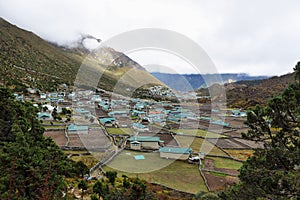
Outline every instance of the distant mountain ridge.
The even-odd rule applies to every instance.
[[[207,87],[206,81],[204,80],[208,80],[211,78],[218,76],[218,74],[174,74],[155,72],[150,73],[159,80],[164,83],[171,88],[180,91],[189,91],[197,89],[203,87]],[[223,84],[233,82],[240,81],[259,80],[266,79],[269,77],[267,76],[251,76],[244,73],[222,73],[224,74],[219,74]]]

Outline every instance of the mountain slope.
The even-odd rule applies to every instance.
[[[64,83],[69,85],[73,85],[75,79],[79,68],[86,57],[89,57],[89,61],[84,63],[89,63],[95,71],[107,69],[102,75],[100,81],[96,85],[107,90],[112,90],[121,77],[129,71],[134,69],[142,73],[145,79],[156,84],[164,85],[144,70],[141,66],[122,53],[116,51],[111,48],[107,48],[102,52],[98,52],[98,57],[91,56],[86,49],[78,48],[70,49],[63,47],[59,47],[44,40],[33,33],[19,28],[0,18],[0,78],[0,83],[13,87],[19,86],[19,89],[22,90],[27,87],[36,87],[43,90],[55,90],[59,84]],[[128,80],[123,87],[133,87],[137,83]],[[102,60],[99,60],[99,55],[101,55]],[[105,64],[109,64],[108,68]]]
[[[245,108],[252,107],[256,105],[265,105],[270,98],[281,93],[289,84],[295,81],[294,73],[290,73],[282,76],[277,76],[262,80],[240,81],[233,83],[228,83],[223,86],[226,88],[227,104],[230,107],[238,107]],[[208,88],[201,88],[196,91],[199,96],[209,96]],[[213,87],[218,87],[218,84],[210,86]]]
[[[282,76],[278,76],[272,77],[268,79],[255,81],[243,81],[229,84],[225,84],[228,102],[228,103],[236,107],[246,107],[253,106],[257,104],[265,104],[272,96],[280,94],[290,83],[295,82],[294,73],[290,73]]]

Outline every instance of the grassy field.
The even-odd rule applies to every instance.
[[[107,128],[108,133],[110,134],[119,135],[126,134],[133,135],[133,132],[131,128]]]
[[[68,155],[69,154],[81,154],[88,153],[88,151],[84,151],[76,150],[78,151],[68,150],[63,150],[64,153]]]
[[[90,168],[92,167],[102,159],[103,159],[106,154],[103,152],[98,152],[94,153],[92,151],[90,155],[74,156],[72,156],[71,159],[76,162],[81,161],[85,164]],[[81,154],[88,153],[88,151],[71,151],[67,150],[69,151],[63,151],[64,153],[68,155],[69,154]]]
[[[208,158],[214,160],[215,167],[219,168],[230,169],[239,170],[242,165],[244,163],[236,161],[230,159],[222,158],[212,157],[210,157]]]
[[[85,155],[83,156],[72,156],[71,159],[76,162],[82,161],[85,165],[88,165],[86,166],[90,168],[92,167],[97,163],[100,161],[98,160],[92,155]]]
[[[180,136],[180,133],[187,135],[197,136],[205,138],[205,137],[210,138],[215,138],[226,137],[228,136],[218,134],[216,133],[206,131],[197,129],[175,129],[171,130],[171,131],[179,134]]]
[[[56,124],[56,126],[52,125],[48,126],[44,126],[45,130],[52,129],[64,129],[67,127],[65,125],[61,126],[57,126]]]
[[[49,125],[51,124],[56,125],[63,125],[61,126],[66,125],[64,123],[60,121],[56,121],[52,120],[53,121],[44,120],[42,124]]]
[[[220,149],[209,142],[201,138],[197,138],[184,136],[176,135],[175,137],[180,144],[181,147],[191,147],[193,150],[193,152],[199,152],[199,151],[207,153],[210,155],[216,155],[223,156],[227,156],[227,154],[225,153]]]
[[[162,168],[169,165],[169,164],[173,162],[173,160],[161,159],[158,152],[148,153],[143,152],[131,151],[123,150],[118,156],[114,158],[113,162],[109,163],[108,166],[117,170],[122,171],[134,173],[141,173],[154,171]],[[141,160],[136,160],[135,157],[139,155],[143,155],[145,159]]]
[[[132,177],[138,177],[147,181],[156,183],[161,184],[174,189],[195,194],[200,191],[207,191],[207,189],[202,178],[199,173],[198,166],[196,165],[186,163],[188,162],[169,160],[160,158],[158,153],[145,153],[129,151],[124,151],[116,157],[109,165],[104,167],[104,170],[107,171],[113,170],[118,172],[119,176],[122,174]],[[145,160],[136,160],[132,157],[136,155],[144,155]],[[151,167],[157,170],[153,171],[148,171]],[[141,172],[145,171],[145,173],[134,173],[134,171]]]
[[[225,151],[231,156],[236,159],[238,159],[244,161],[248,159],[248,158],[252,156],[254,151],[252,150],[236,150],[226,149]]]
[[[225,173],[211,171],[210,173],[209,171],[210,174],[221,177],[226,177],[227,175],[228,174],[223,174]]]

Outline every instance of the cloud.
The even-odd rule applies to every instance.
[[[12,0],[8,1],[0,0],[0,12],[2,17],[22,28],[32,31],[47,40],[61,44],[66,44],[76,41],[82,33],[92,35],[105,41],[113,36],[129,30],[141,28],[163,28],[176,31],[189,37],[203,47],[214,62],[220,72],[243,72],[258,75],[258,74],[275,75],[291,72],[293,67],[299,58],[300,46],[300,27],[298,23],[300,19],[300,2],[295,0],[285,1],[281,0],[277,1],[266,0],[262,1],[256,0],[250,1],[230,0],[226,1],[216,0],[189,1],[173,0],[124,0],[120,1],[102,0],[90,0],[86,1],[78,0],[46,0],[42,1],[36,0]],[[179,73],[190,73],[194,72],[182,66],[175,60],[169,62],[168,66],[174,65]],[[161,56],[152,61],[161,64],[167,59]],[[146,59],[139,59],[139,63],[147,65],[152,62]]]

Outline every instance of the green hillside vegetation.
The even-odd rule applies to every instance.
[[[82,63],[86,65],[85,76],[87,80],[99,80],[99,82],[93,83],[82,83],[88,86],[93,85],[111,91],[121,78],[122,87],[120,90],[127,88],[134,88],[143,81],[149,82],[157,84],[161,84],[157,79],[153,77],[138,64],[122,53],[116,51],[111,48],[105,48],[101,51],[90,54],[87,49],[78,48],[70,49],[63,47],[59,47],[44,40],[33,33],[19,28],[0,18],[0,46],[1,50],[0,55],[0,80],[4,85],[9,86],[13,89],[22,90],[27,87],[34,87],[46,91],[56,90],[58,85],[62,83],[69,85],[73,85],[75,78]],[[81,84],[80,79],[77,83]],[[122,76],[126,73],[126,77]],[[108,69],[104,71],[105,67]]]
[[[83,56],[69,51],[64,51],[45,41],[31,32],[20,29],[1,18],[0,21],[0,46],[1,50],[0,55],[1,73],[3,79],[10,79],[14,76],[13,72],[17,74],[21,73],[24,77],[17,77],[23,79],[23,81],[30,76],[35,79],[37,83],[36,87],[45,87],[45,89],[49,89],[59,83],[64,83],[71,84],[76,74],[76,70],[78,69],[83,58]],[[34,70],[27,72],[11,66],[13,65],[30,70]],[[48,86],[43,84],[43,82],[47,82]],[[26,83],[30,83],[29,79]],[[6,71],[2,70],[6,68]],[[8,74],[2,74],[6,72]]]

